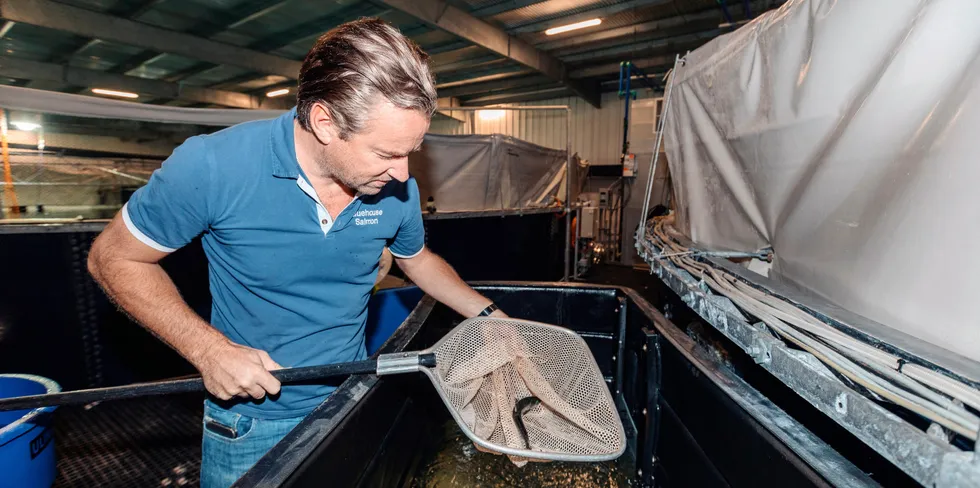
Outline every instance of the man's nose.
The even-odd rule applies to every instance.
[[[395,162],[388,172],[391,177],[401,182],[405,182],[409,178],[408,163],[408,158],[406,157],[404,158],[400,158],[397,160]]]

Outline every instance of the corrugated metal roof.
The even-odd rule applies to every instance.
[[[286,2],[283,6],[235,27],[232,31],[255,39],[259,39],[284,32],[294,26],[315,20],[324,20],[325,31],[328,27],[326,21],[334,17],[346,14],[350,15],[358,7],[351,6],[352,1],[338,2],[325,2],[321,0],[294,0]]]
[[[543,32],[527,33],[522,36],[526,41],[536,44],[550,42],[577,37],[592,33],[636,24],[658,19],[670,18],[681,15],[675,6],[675,2],[651,5],[623,11],[607,16],[602,17],[602,24],[593,28],[585,30],[568,32],[552,36],[548,36]]]
[[[114,0],[63,0],[61,3],[84,8],[91,10],[104,11],[113,7],[117,2]]]
[[[213,11],[201,8],[194,3],[186,6],[180,5],[187,2],[175,2],[170,5],[163,3],[160,7],[141,14],[135,18],[140,22],[172,30],[185,31],[206,24],[218,24]]]
[[[145,64],[143,68],[145,69],[143,77],[152,78],[162,78],[164,75],[184,70],[199,63],[199,61],[177,55],[168,54],[153,60],[152,62]]]
[[[71,65],[91,69],[107,70],[143,51],[136,47],[115,43],[102,41],[95,44],[85,50],[84,55],[75,56],[72,60]]]
[[[318,35],[341,22],[367,15],[379,15],[415,39],[434,56],[438,83],[453,82],[527,68],[492,52],[484,51],[460,57],[454,55],[471,44],[455,36],[428,26],[412,16],[369,0],[271,0],[267,3],[253,0],[54,0],[107,14],[294,60],[303,58]],[[499,12],[486,20],[508,28],[543,22],[532,30],[582,19],[599,9],[608,12],[599,28],[551,37],[535,32],[524,32],[519,35],[532,44],[543,43],[556,54],[576,63],[610,62],[629,57],[634,52],[648,53],[662,36],[654,31],[632,36],[622,30],[614,37],[599,37],[571,46],[562,46],[561,39],[582,38],[583,34],[626,27],[653,20],[700,12],[700,24],[690,24],[690,28],[704,30],[706,11],[722,19],[716,0],[671,0],[651,6],[649,0],[450,0],[465,11]],[[90,39],[24,24],[14,24],[0,41],[0,55],[11,57],[116,72],[123,66],[129,69],[126,75],[248,92],[285,81],[285,77],[265,75],[230,66],[218,66],[185,57],[151,52],[138,47]],[[500,87],[488,82],[481,84],[483,95],[509,89],[502,78]],[[742,1],[728,0],[729,9],[736,18],[741,17]],[[753,11],[757,14],[770,6],[769,0],[753,0]],[[581,74],[602,79],[597,70],[580,71]],[[663,48],[668,51],[679,46],[668,44]],[[462,93],[479,99],[482,94]],[[18,80],[17,84],[27,84],[28,80]],[[566,62],[567,69],[577,65]],[[506,11],[517,4],[524,6]]]
[[[506,0],[460,0],[458,3],[464,4],[468,6],[470,10],[475,10],[481,8],[492,6],[504,3],[507,3]]]
[[[16,30],[12,29],[0,42],[3,49],[3,55],[39,61],[44,61],[61,54],[78,42],[79,37],[58,31],[27,25],[16,25]]]
[[[183,82],[194,85],[206,86],[222,82],[237,76],[245,74],[248,70],[242,68],[222,65],[203,71],[196,75],[184,79]]]

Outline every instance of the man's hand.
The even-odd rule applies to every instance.
[[[234,397],[261,399],[267,395],[277,395],[280,390],[280,383],[269,371],[282,368],[266,352],[226,341],[221,341],[210,347],[195,364],[201,373],[206,389],[221,400],[228,400]]]

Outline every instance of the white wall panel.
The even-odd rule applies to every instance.
[[[574,152],[594,165],[618,164],[622,148],[624,101],[614,92],[604,94],[602,98],[602,108],[597,109],[577,97],[560,98],[519,104],[523,106],[548,105],[569,105],[572,110],[571,145]],[[566,142],[565,115],[562,110],[544,112],[540,111],[528,112],[505,111],[503,117],[495,120],[486,120],[477,113],[469,112],[455,112],[455,116],[468,122],[460,122],[442,117],[433,120],[429,132],[452,135],[501,133],[550,148],[564,149]],[[638,90],[638,98],[652,97],[651,90]],[[634,110],[650,110],[641,104],[634,103]],[[643,150],[633,144],[632,151],[649,153],[650,149]],[[648,140],[648,137],[631,137],[633,141]]]

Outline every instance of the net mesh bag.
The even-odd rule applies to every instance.
[[[529,459],[583,461],[609,460],[618,457],[625,450],[625,436],[622,424],[607,386],[590,350],[580,336],[566,329],[546,324],[513,319],[479,318],[465,321],[430,349],[436,356],[436,367],[426,371],[456,419],[478,446],[488,450],[508,454],[513,462],[521,466]]]

